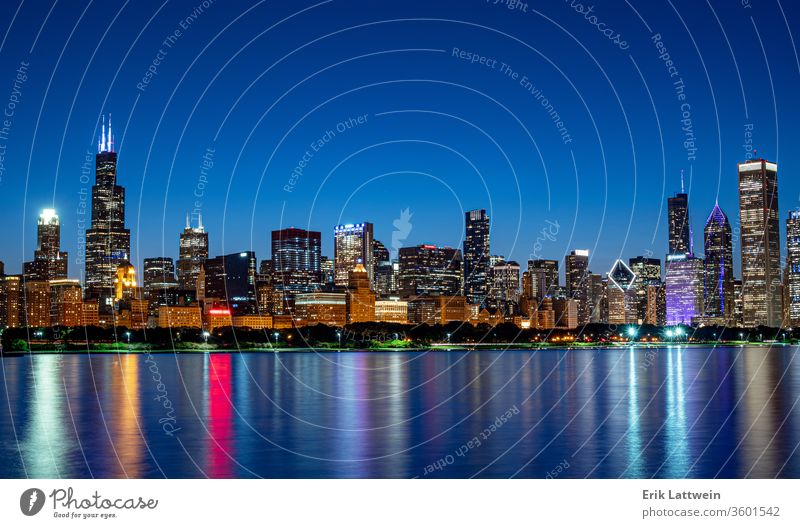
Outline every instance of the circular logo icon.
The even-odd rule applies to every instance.
[[[27,516],[33,516],[40,512],[45,502],[45,494],[41,489],[35,488],[30,488],[22,493],[20,500],[20,508],[23,514]]]

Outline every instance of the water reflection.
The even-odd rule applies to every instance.
[[[798,348],[697,348],[667,347],[647,349],[571,350],[399,353],[282,353],[154,355],[150,364],[142,355],[42,355],[2,358],[3,391],[0,406],[0,434],[4,439],[0,477],[423,477],[544,477],[560,464],[569,463],[559,478],[607,477],[800,477],[800,368],[795,360]],[[179,430],[173,437],[161,428],[166,409],[158,397],[162,390],[169,396]],[[441,459],[449,461],[433,471],[425,470]],[[498,419],[511,408],[519,410],[505,420]],[[476,437],[480,444],[464,449],[465,444]],[[164,386],[158,389],[152,368]]]

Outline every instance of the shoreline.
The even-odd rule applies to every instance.
[[[707,343],[649,343],[619,344],[587,344],[569,346],[557,345],[530,345],[511,343],[465,345],[461,344],[448,345],[442,344],[434,344],[427,347],[404,347],[400,348],[380,347],[337,348],[333,347],[280,347],[200,348],[151,349],[147,347],[84,349],[64,349],[60,350],[48,349],[21,351],[0,351],[0,357],[18,357],[30,355],[111,355],[186,354],[190,355],[201,354],[223,354],[304,353],[334,353],[419,352],[470,352],[553,351],[565,352],[581,350],[648,349],[683,348],[727,348],[750,347],[754,348],[799,347],[800,343],[786,343],[711,342]]]

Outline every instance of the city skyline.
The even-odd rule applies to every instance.
[[[173,253],[167,252],[161,255],[144,255],[141,260],[157,258],[171,258],[175,264],[176,276],[182,287],[197,278],[197,264],[191,262],[193,258],[203,260],[209,258],[209,232],[205,230],[202,220],[202,215],[198,215],[196,220],[191,213],[186,213],[186,223],[183,231],[176,231],[176,241],[174,245],[177,250]],[[688,216],[691,220],[691,213],[688,213],[690,198],[682,190],[669,197],[665,209],[667,216],[664,223],[668,226],[675,225],[674,229],[682,231],[673,235],[673,228],[669,228],[669,235],[665,245],[666,249],[662,256],[667,257],[671,254],[673,249],[681,254],[686,246],[692,249],[687,254],[696,255],[693,229],[683,222],[682,218]],[[373,222],[341,224],[332,227],[334,234],[330,239],[334,241],[330,245],[331,255],[322,252],[322,242],[327,237],[320,237],[320,256],[334,259],[336,244],[337,230],[346,231],[361,230],[364,225],[370,232],[370,240],[380,241],[379,237],[372,235]],[[103,158],[103,165],[98,167],[98,173],[103,174],[108,172],[112,188],[116,183],[116,152],[102,150],[97,153]],[[39,219],[39,238],[41,238],[42,222],[45,217],[50,221],[54,221],[60,232],[61,223],[57,208],[44,208],[37,214]],[[443,248],[457,248],[466,247],[467,239],[463,239],[458,243],[443,243],[439,240],[433,239],[417,244],[405,245],[409,247],[427,245],[436,245]],[[777,208],[776,210],[775,226],[785,225],[775,232],[787,233],[786,225],[800,207],[795,210],[789,210],[785,218]],[[702,234],[708,227],[708,223],[715,214],[723,214],[727,223],[727,217],[717,201],[711,209],[710,215],[703,223]],[[116,207],[123,217],[116,223],[124,226],[124,186],[117,186],[120,190],[115,192],[122,193],[121,204],[107,207]],[[785,263],[789,257],[788,250],[785,245],[779,243],[780,262]],[[86,267],[86,259],[78,256],[72,263],[70,269]],[[736,277],[741,277],[741,258],[737,258],[738,252],[734,252],[731,264],[738,262]],[[8,260],[0,259],[4,264],[6,274],[16,274],[12,271],[14,263]],[[32,264],[39,258],[35,256],[31,261],[20,261],[19,266],[20,273],[24,273],[23,264]],[[559,268],[560,279],[564,282],[567,278],[566,266]],[[469,215],[476,212],[485,213],[482,209],[474,211],[466,211],[467,225],[469,225]],[[121,262],[129,260],[135,264],[135,260],[127,258],[127,253],[117,259]],[[251,249],[235,248],[230,248],[231,252],[244,251],[252,251]],[[277,229],[265,227],[265,234],[268,235]],[[552,260],[558,260],[557,256],[553,254],[544,255]],[[777,169],[777,164],[761,159],[760,161],[765,162]],[[492,229],[487,215],[485,221],[488,229]],[[594,255],[589,251],[586,255],[592,262]],[[562,258],[568,257],[576,249],[571,249]],[[658,253],[647,253],[655,258],[661,258]],[[68,252],[61,252],[63,259],[68,259]],[[294,226],[282,228],[287,230],[301,229]],[[735,247],[735,238],[731,237],[731,248]],[[700,247],[704,247],[703,257],[709,250],[701,244]],[[505,260],[513,260],[508,255],[502,255]],[[744,164],[751,164],[760,160],[750,160]],[[62,275],[53,275],[53,278],[66,278]],[[184,282],[181,275],[186,275],[188,282]],[[191,223],[197,221],[197,227],[191,227]],[[674,210],[679,210],[674,217],[671,215]],[[613,266],[607,270],[599,273],[605,275]],[[346,283],[346,279],[340,279],[341,284]],[[91,230],[87,230],[87,241]],[[112,153],[114,158],[106,159]],[[186,269],[181,269],[182,261]],[[271,250],[269,258],[273,258]],[[37,246],[42,245],[39,240]],[[60,250],[60,243],[56,249]],[[123,240],[123,249],[126,242]]]
[[[522,328],[582,328],[592,322],[635,325],[777,327],[792,325],[797,310],[796,211],[788,212],[785,265],[782,269],[777,164],[760,158],[738,164],[743,270],[742,280],[734,280],[732,225],[716,201],[703,230],[703,258],[695,254],[689,199],[681,176],[681,191],[667,200],[668,250],[662,271],[661,260],[641,255],[629,258],[630,267],[619,258],[607,274],[592,272],[589,249],[573,249],[564,258],[564,286],[560,286],[558,260],[531,259],[524,273],[517,262],[490,252],[491,219],[483,209],[465,212],[463,250],[428,244],[404,247],[393,238],[394,261],[384,243],[374,238],[374,224],[367,222],[334,226],[334,259],[321,255],[322,232],[291,228],[272,231],[272,255],[259,263],[253,250],[209,257],[208,237],[199,214],[194,228],[189,215],[179,238],[180,256],[177,269],[172,257],[145,257],[140,275],[129,260],[130,232],[125,227],[125,188],[116,181],[117,160],[109,117],[108,133],[103,123],[95,157],[95,179],[91,197],[92,223],[86,231],[85,270],[82,302],[77,302],[63,290],[82,289],[78,279],[67,280],[67,254],[60,251],[60,221],[55,209],[44,209],[39,217],[34,260],[24,263],[24,274],[17,276],[0,269],[0,325],[42,327],[71,325],[79,314],[82,323],[141,328],[197,321],[208,329],[223,325],[277,327],[276,316],[292,324],[380,322],[376,301],[402,304],[409,324],[429,321],[510,322]],[[392,320],[398,321],[397,306],[392,306]]]

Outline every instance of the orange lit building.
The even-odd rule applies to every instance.
[[[226,307],[211,307],[206,310],[204,318],[204,328],[209,331],[212,331],[218,328],[234,326],[230,309]]]
[[[24,281],[24,298],[26,321],[26,325],[30,327],[51,327],[50,314],[51,310],[50,285],[48,281],[32,280],[30,281]]]
[[[82,325],[82,290],[78,279],[56,279],[50,281],[51,307],[51,326],[77,327]]]
[[[234,327],[247,328],[258,330],[265,329],[271,329],[273,324],[273,318],[269,315],[261,315],[255,314],[253,315],[247,315],[233,316],[232,321]]]
[[[160,306],[158,312],[158,326],[164,328],[202,328],[202,316],[200,307],[196,305],[191,306]]]

